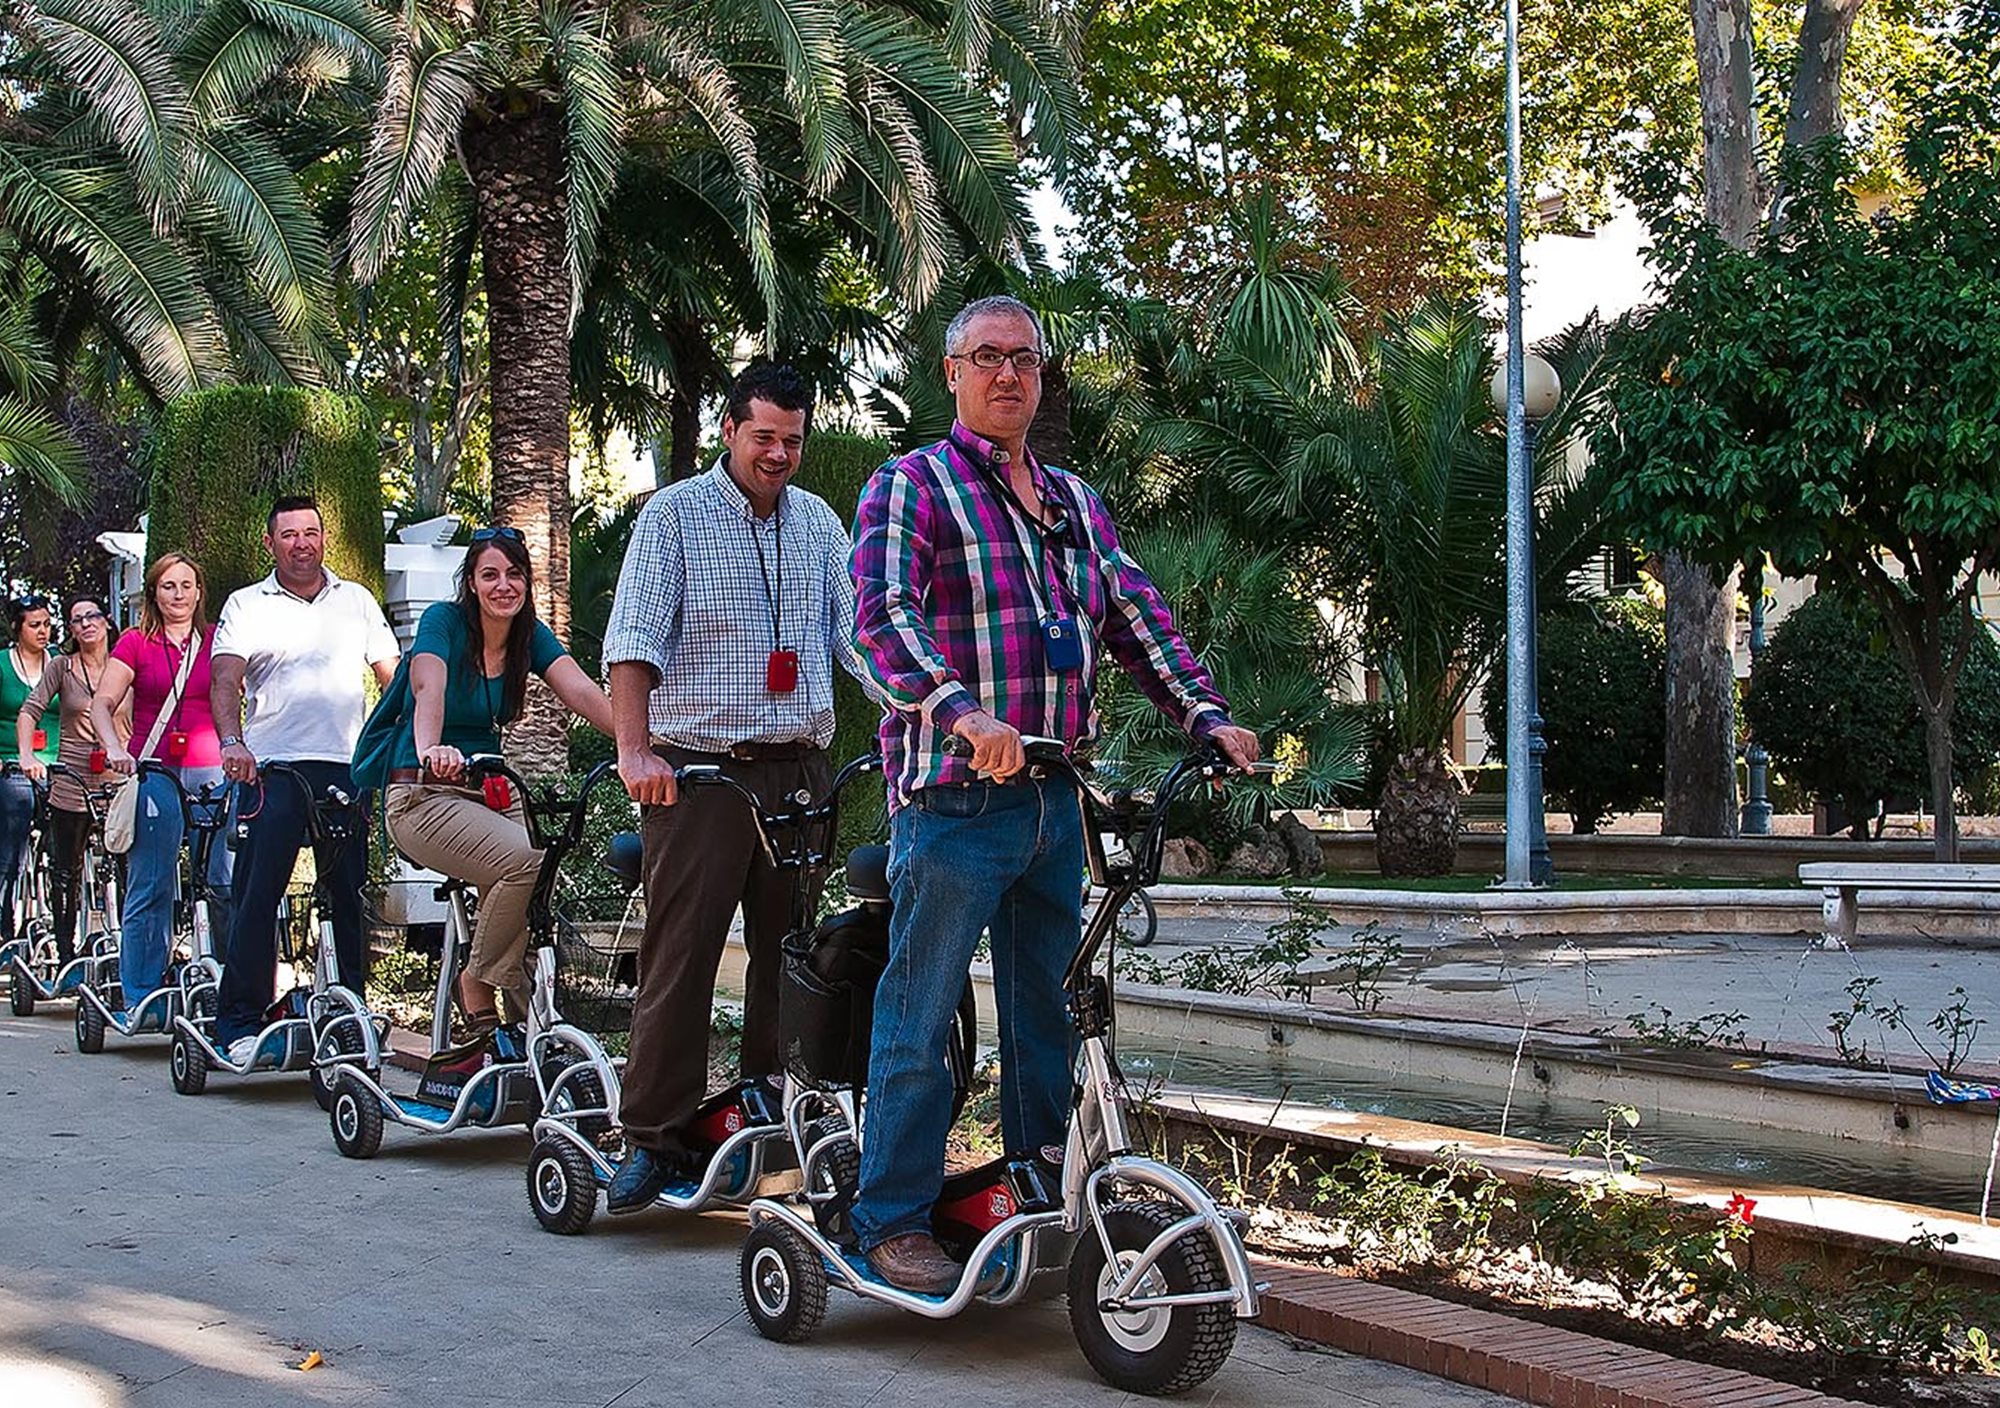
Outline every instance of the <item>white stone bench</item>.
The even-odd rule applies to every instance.
[[[1825,946],[1830,948],[1848,945],[1855,937],[1857,925],[1857,897],[1861,890],[1891,890],[1907,892],[1966,891],[2000,893],[2000,864],[1940,864],[1823,862],[1801,864],[1798,868],[1799,880],[1807,887],[1821,889]]]

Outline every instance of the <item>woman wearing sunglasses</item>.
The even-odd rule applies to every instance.
[[[458,994],[470,1026],[464,1044],[478,1044],[499,1023],[497,993],[508,993],[513,1021],[526,1017],[526,910],[542,855],[529,840],[520,799],[503,786],[485,789],[466,785],[465,758],[501,750],[501,729],[521,714],[530,672],[542,677],[567,707],[608,736],[612,728],[609,700],[534,613],[532,560],[519,530],[503,527],[477,530],[459,570],[456,600],[433,604],[422,616],[409,656],[410,705],[405,711],[406,728],[391,759],[385,803],[386,825],[399,849],[420,864],[478,887],[478,915],[468,964]]]
[[[9,602],[10,645],[0,657],[0,720],[12,720],[45,674],[50,657],[48,649],[52,629],[51,603],[48,597],[34,593]],[[34,791],[26,776],[11,773],[0,777],[0,946],[16,938],[18,888],[33,824]],[[15,730],[0,728],[0,763],[43,764],[56,759],[59,740],[59,714],[52,706],[40,712],[28,730],[17,738]]]
[[[109,620],[106,601],[83,594],[72,601],[67,615],[68,633],[61,652],[46,667],[16,715],[16,740],[25,773],[38,782],[49,776],[47,764],[31,752],[32,737],[52,702],[58,708],[60,737],[56,760],[76,775],[91,772],[94,753],[103,762],[89,706],[96,687],[103,678],[117,632]],[[54,931],[63,964],[74,957],[83,854],[90,830],[90,817],[82,786],[69,775],[55,777],[50,787],[48,852],[53,890]],[[115,717],[121,747],[130,737],[131,715],[129,698]]]

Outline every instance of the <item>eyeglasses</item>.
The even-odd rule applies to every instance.
[[[1043,352],[1037,349],[1025,348],[1009,352],[987,345],[983,345],[966,354],[950,354],[959,360],[969,360],[975,366],[983,370],[993,371],[1010,362],[1017,371],[1026,372],[1040,369],[1046,360]]]
[[[71,614],[70,621],[71,626],[79,627],[107,619],[105,612],[94,610]]]
[[[485,527],[474,530],[471,536],[471,543],[476,546],[498,539],[502,539],[519,543],[525,543],[524,534],[515,527],[502,525]]]

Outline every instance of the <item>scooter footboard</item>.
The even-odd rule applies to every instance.
[[[1171,1244],[1195,1232],[1209,1237],[1230,1283],[1228,1291],[1130,1299],[1132,1308],[1230,1301],[1240,1319],[1257,1317],[1259,1288],[1238,1232],[1201,1185],[1178,1170],[1149,1158],[1115,1157],[1090,1172],[1083,1189],[1085,1234],[1102,1239],[1109,1264],[1118,1260],[1103,1226],[1106,1184],[1144,1187],[1185,1208],[1187,1215],[1161,1231],[1131,1265],[1112,1292],[1114,1298],[1128,1299]]]

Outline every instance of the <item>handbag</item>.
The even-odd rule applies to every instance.
[[[361,729],[350,761],[350,777],[355,788],[380,790],[386,785],[396,747],[402,737],[404,720],[411,698],[408,674],[410,656],[406,652],[399,661],[394,675]]]
[[[103,827],[104,849],[113,854],[129,853],[136,838],[139,786],[136,772],[116,787],[106,806]],[[150,757],[158,745],[172,716],[176,711],[202,643],[191,637],[189,649],[185,652],[169,693],[142,747],[134,757],[140,760]]]

